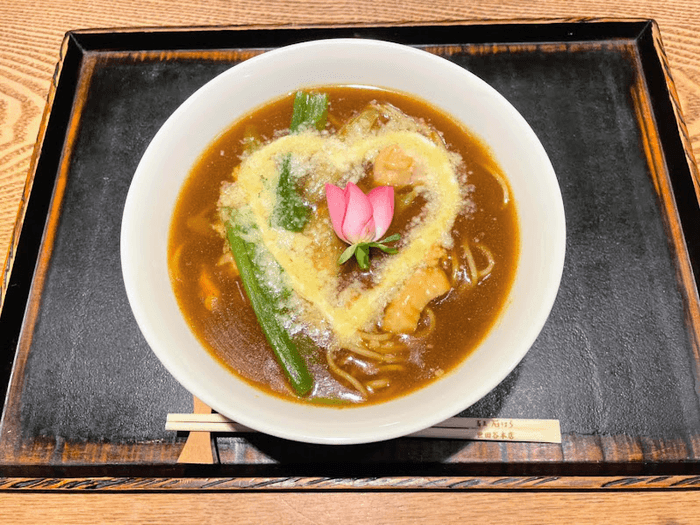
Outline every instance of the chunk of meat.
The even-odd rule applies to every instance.
[[[207,269],[203,267],[198,281],[199,287],[199,296],[207,310],[212,311],[217,308],[221,293]]]
[[[415,160],[409,155],[399,146],[395,144],[381,150],[375,159],[373,169],[373,178],[375,182],[380,185],[390,185],[396,187],[402,187],[411,184],[416,166]]]
[[[422,313],[427,304],[434,299],[450,291],[450,282],[442,269],[436,266],[430,266],[418,270],[407,280],[399,294],[386,308],[382,325],[383,330],[397,334],[402,333],[406,334],[415,332]]]

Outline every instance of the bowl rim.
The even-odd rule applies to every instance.
[[[566,239],[564,209],[560,189],[551,163],[541,143],[523,117],[502,95],[471,72],[443,58],[412,47],[380,40],[339,38],[309,41],[275,49],[244,61],[218,75],[197,90],[171,114],[153,138],[136,169],[127,197],[123,213],[120,250],[123,276],[129,302],[139,327],[150,347],[168,371],[188,390],[216,410],[253,429],[282,438],[318,444],[353,444],[386,440],[416,432],[457,414],[490,392],[517,366],[535,341],[546,321],[554,304],[563,272]],[[392,404],[408,414],[405,404],[413,398],[415,393],[378,405],[345,408],[312,406],[314,412],[364,412],[369,426],[364,431],[348,434],[346,429],[335,430],[335,422],[326,426],[300,428],[287,418],[261,418],[254,414],[232,409],[209,391],[203,383],[192,378],[186,360],[163,347],[159,331],[138,288],[141,279],[136,275],[144,270],[138,268],[139,254],[134,251],[134,236],[139,234],[140,224],[135,218],[138,206],[144,205],[135,195],[151,183],[151,170],[158,164],[159,148],[164,148],[182,119],[193,118],[191,113],[230,82],[249,82],[284,61],[314,52],[340,54],[389,52],[389,56],[401,55],[403,59],[425,64],[464,79],[470,87],[484,93],[512,119],[511,125],[517,127],[532,150],[530,161],[535,163],[547,180],[552,213],[547,234],[549,241],[548,263],[551,271],[540,296],[534,299],[538,305],[529,327],[522,330],[520,342],[508,362],[491,371],[491,380],[479,384],[464,403],[454,402],[432,406],[422,418],[411,421],[383,421],[375,407]],[[247,107],[245,111],[229,120],[228,126],[255,107]],[[476,350],[454,370],[464,367],[476,354]],[[504,306],[496,324],[500,323],[508,306]],[[222,128],[211,136],[210,143],[226,128]],[[297,402],[284,400],[283,405],[301,405]],[[260,399],[272,396],[258,391]],[[419,390],[429,389],[435,382]],[[307,83],[298,87],[313,86]]]

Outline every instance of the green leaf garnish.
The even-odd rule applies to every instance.
[[[361,269],[366,270],[369,268],[370,248],[376,248],[388,254],[394,254],[398,253],[398,248],[388,246],[384,243],[398,241],[400,238],[400,234],[394,234],[380,241],[356,243],[345,249],[338,260],[338,264],[343,264],[355,255],[358,264]]]
[[[369,268],[369,247],[367,243],[359,243],[355,251],[355,255],[358,263],[361,269],[365,270]]]
[[[382,243],[387,243],[397,241],[401,238],[400,234],[397,233],[377,242]]]
[[[357,246],[358,245],[351,245],[342,253],[339,259],[338,264],[342,264],[348,261],[355,253]]]

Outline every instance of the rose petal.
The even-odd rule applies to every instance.
[[[352,244],[368,241],[372,239],[374,234],[373,213],[373,209],[369,199],[354,183],[349,182],[345,189],[346,199],[346,212],[343,222],[342,231],[346,241]]]
[[[335,185],[330,184],[326,184],[325,187],[327,204],[333,228],[335,232],[343,241],[348,242],[342,231],[343,221],[345,217],[347,204],[346,199],[346,192]]]
[[[375,232],[373,240],[379,240],[388,229],[392,221],[394,213],[394,188],[391,186],[381,186],[370,191],[367,196],[372,206],[373,212],[373,216],[375,227]]]
[[[374,239],[375,226],[375,222],[373,218],[370,219],[366,224],[360,236],[360,237],[363,242],[366,241],[368,242]]]

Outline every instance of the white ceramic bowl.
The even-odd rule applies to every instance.
[[[542,145],[520,114],[496,91],[468,71],[432,54],[397,44],[369,40],[341,39],[303,43],[269,52],[241,63],[208,82],[175,111],[152,140],[136,171],[126,201],[121,232],[121,261],[128,298],[141,331],[161,362],[184,387],[220,413],[257,430],[283,438],[314,443],[345,444],[371,442],[402,436],[428,427],[453,416],[474,403],[499,384],[522,359],[542,329],[556,297],[563,267],[565,248],[565,225],[563,205],[556,177]],[[451,373],[417,392],[383,404],[345,409],[305,405],[266,395],[230,373],[204,350],[183,318],[172,290],[167,268],[167,240],[172,213],[182,184],[196,160],[209,144],[242,115],[270,100],[299,88],[326,84],[366,84],[408,92],[433,103],[463,123],[489,146],[509,180],[520,220],[521,248],[516,276],[507,304],[496,325],[476,351]]]

